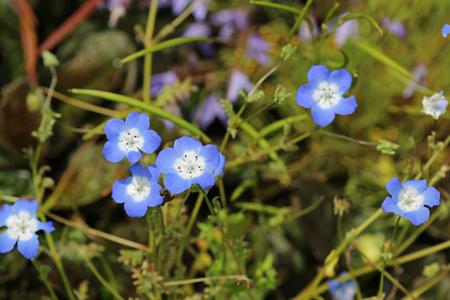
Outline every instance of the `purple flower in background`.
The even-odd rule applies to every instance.
[[[449,24],[445,24],[441,30],[442,32],[443,37],[447,37],[448,34],[450,34],[450,26]]]
[[[335,119],[335,114],[346,115],[352,114],[355,110],[357,106],[356,100],[353,95],[348,98],[344,98],[343,94],[347,92],[351,86],[352,78],[351,74],[346,69],[341,69],[330,72],[324,65],[317,65],[311,67],[308,73],[308,83],[300,87],[297,92],[296,99],[298,105],[307,108],[311,108],[311,113],[313,121],[318,125],[322,127],[328,126]]]
[[[129,170],[132,174],[132,176],[125,179],[126,180],[120,179],[115,181],[112,187],[112,197],[116,203],[124,203],[124,208],[127,214],[131,217],[135,217],[139,218],[144,216],[147,211],[147,207],[153,207],[159,205],[163,202],[163,198],[160,194],[162,187],[158,184],[158,180],[160,173],[155,165],[145,168],[138,164],[130,166]]]
[[[413,70],[412,73],[413,76],[419,79],[419,84],[421,85],[425,85],[425,76],[427,73],[427,67],[422,63],[418,63]],[[402,93],[403,98],[406,99],[411,98],[415,91],[414,87],[418,84],[414,81],[415,80],[410,79],[408,84],[405,88]]]
[[[51,233],[54,229],[52,221],[44,223],[37,220],[36,215],[38,205],[37,200],[19,199],[12,205],[4,205],[0,210],[0,228],[5,226],[8,228],[0,234],[0,253],[5,253],[11,251],[17,242],[19,252],[23,254],[25,258],[30,259],[38,256],[39,242],[38,237],[35,233],[40,230],[44,230],[47,234]]]
[[[233,103],[238,99],[239,95],[239,94],[238,90],[242,90],[248,93],[252,90],[254,86],[250,81],[246,74],[241,71],[237,69],[234,69],[231,74],[229,83],[227,91],[227,99],[232,103]]]
[[[109,27],[115,27],[117,24],[119,18],[123,17],[126,13],[127,6],[129,5],[130,0],[108,0],[104,2],[99,4],[99,7],[103,8],[107,8],[111,12],[109,21],[108,23]]]
[[[172,12],[173,14],[178,16],[179,15],[185,10],[188,5],[190,5],[196,1],[194,0],[161,0],[157,3],[159,7],[167,7],[171,6],[172,8]],[[193,10],[192,14],[196,20],[201,22],[205,20],[206,19],[207,11],[207,3],[211,0],[204,0]]]
[[[440,203],[440,193],[433,187],[427,187],[427,183],[425,179],[419,180],[410,180],[400,183],[400,178],[393,178],[386,184],[386,188],[393,198],[387,196],[381,206],[384,212],[391,212],[397,214],[410,220],[413,225],[417,226],[428,221],[430,214],[429,209],[423,205],[431,207]]]
[[[311,39],[311,31],[308,23],[306,20],[302,20],[302,21],[300,25],[298,33],[298,37],[303,41],[310,41]],[[316,21],[313,17],[309,16],[309,18],[311,21],[313,25],[312,33],[314,37],[317,37],[320,33],[320,31]]]
[[[389,17],[383,19],[381,25],[386,28],[387,28],[388,31],[393,34],[400,38],[405,38],[407,34],[407,32],[405,28],[402,23],[398,21],[394,22],[393,23]]]
[[[162,92],[164,87],[166,84],[170,86],[174,84],[177,79],[177,74],[173,71],[170,71],[162,73],[156,74],[151,77],[151,88],[150,92],[152,97],[156,97],[158,95]]]
[[[227,9],[219,12],[211,16],[210,21],[211,24],[217,26],[222,26],[218,36],[226,40],[230,39],[236,31],[242,31],[247,28],[249,24],[249,20],[247,12],[243,10],[239,9]]]
[[[181,35],[187,37],[199,37],[197,36],[209,37],[211,34],[211,29],[209,25],[205,23],[194,23],[190,25],[189,25],[185,32]],[[208,58],[213,56],[214,52],[213,48],[211,44],[207,43],[199,42],[201,43],[195,43],[198,45],[201,52],[204,56]]]
[[[441,93],[436,93],[430,97],[424,96],[423,101],[422,99],[423,108],[423,112],[428,115],[431,115],[434,119],[438,119],[440,115],[445,113],[447,105],[448,105],[448,101],[443,95],[443,91],[439,92]]]
[[[199,114],[200,116],[199,121],[199,125],[201,129],[205,129],[217,118],[222,124],[226,125],[228,118],[219,101],[219,97],[215,94],[210,94],[205,100],[199,110]]]
[[[358,22],[355,18],[350,20],[346,21],[337,28],[334,35],[334,43],[339,46],[343,46],[347,40],[347,39],[358,36],[358,31],[359,27]],[[327,27],[327,33],[329,33],[333,27],[337,24],[337,22],[348,14],[349,13],[345,13],[330,21]]]
[[[271,47],[270,43],[265,40],[258,35],[259,34],[251,33],[247,39],[246,46],[246,56],[250,58],[252,58],[258,61],[261,65],[266,66],[270,64],[270,57],[267,53],[271,48]]]
[[[345,281],[341,281],[334,279],[330,280],[328,280],[327,283],[329,290],[333,300],[353,300],[357,290],[353,280],[350,279]],[[346,276],[348,272],[344,271],[342,272],[341,272],[339,276],[342,277]]]

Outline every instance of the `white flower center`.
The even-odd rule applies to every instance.
[[[341,97],[339,94],[339,87],[335,84],[334,84],[324,81],[319,84],[317,89],[315,90],[313,94],[313,98],[318,104],[321,108],[326,109],[331,107],[335,105],[340,101]]]
[[[29,240],[37,230],[38,224],[36,219],[31,216],[29,212],[25,211],[21,211],[16,215],[12,215],[6,220],[6,224],[8,228],[7,232],[10,238],[19,240],[24,241]]]
[[[198,156],[196,152],[190,151],[184,153],[182,157],[177,159],[174,164],[174,168],[183,179],[191,179],[202,175],[205,169],[205,160],[202,156]]]
[[[119,137],[119,141],[118,145],[121,150],[126,152],[131,151],[139,151],[139,150],[144,144],[144,139],[141,135],[139,130],[135,128],[133,128],[122,132]]]
[[[132,179],[131,183],[127,186],[127,193],[132,197],[134,202],[140,202],[147,198],[149,196],[150,192],[150,182],[147,177],[145,177],[133,176]]]
[[[421,207],[424,200],[424,197],[420,194],[418,192],[415,188],[411,187],[407,187],[402,189],[399,195],[399,198],[398,207],[405,212],[414,211]]]

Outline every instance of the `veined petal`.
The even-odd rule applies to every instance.
[[[174,165],[176,160],[181,157],[175,150],[174,148],[169,148],[162,150],[158,155],[155,162],[155,163],[160,172],[164,174],[176,173],[176,171]]]
[[[381,206],[382,210],[386,213],[391,212],[399,215],[402,216],[404,215],[404,211],[399,208],[398,206],[391,197],[386,197],[386,198],[384,201]]]
[[[175,174],[166,174],[165,179],[164,177],[164,182],[166,189],[170,191],[173,194],[179,194],[186,190],[190,188],[192,184],[190,179],[182,179],[179,175]]]
[[[27,199],[18,199],[12,206],[12,211],[18,213],[21,211],[27,211],[31,216],[35,216],[38,208],[38,204],[36,200],[33,200],[31,201]]]
[[[9,237],[8,233],[8,229],[1,234],[0,235],[0,253],[5,253],[11,251],[14,247],[17,241],[17,239],[13,239]]]
[[[298,105],[303,107],[306,108],[311,108],[317,105],[317,103],[313,98],[313,94],[317,87],[311,84],[305,84],[300,87],[297,92],[296,97],[296,101]]]
[[[334,120],[335,116],[334,110],[332,108],[328,109],[322,109],[318,106],[314,106],[313,108],[312,106],[311,112],[312,118],[315,123],[320,126],[323,127],[327,126]]]
[[[387,190],[392,196],[394,203],[397,203],[399,200],[399,194],[403,188],[403,187],[398,177],[394,178],[391,178],[389,181],[385,186]]]
[[[200,185],[205,190],[211,187],[215,184],[214,176],[211,173],[205,172],[203,174],[197,177],[193,178],[192,179],[192,183],[196,183]]]
[[[427,183],[425,179],[421,179],[423,180],[409,180],[402,183],[403,187],[412,187],[417,190],[418,193],[420,194],[426,190],[427,188]]]
[[[138,125],[139,115],[135,110],[134,112],[132,112],[127,116],[125,121],[127,129],[136,128],[137,128]],[[149,127],[145,128],[148,129],[148,128]]]
[[[440,203],[440,194],[435,187],[429,187],[422,193],[421,194],[423,197],[424,198],[423,205],[426,205],[430,207],[441,204]]]
[[[39,243],[38,236],[34,233],[31,238],[27,240],[19,240],[18,243],[18,251],[23,254],[25,258],[30,259],[38,256]]]
[[[37,221],[38,226],[36,231],[43,230],[48,234],[55,230],[53,223],[51,221],[47,222],[43,222]]]
[[[429,220],[430,213],[429,209],[425,207],[420,207],[420,208],[414,211],[406,212],[404,215],[404,217],[410,220],[413,225],[418,226],[424,223]]]
[[[113,143],[114,142],[107,141],[104,146],[103,150],[103,154],[108,161],[114,163],[120,162],[124,157],[125,156],[125,152],[120,149],[117,144]]]
[[[198,153],[198,155],[203,157],[205,160],[205,167],[206,171],[211,172],[212,172],[217,169],[220,159],[219,155],[219,151],[217,147],[213,145],[207,145],[202,147]]]
[[[177,153],[178,153],[180,157],[186,152],[193,151],[197,154],[203,146],[201,142],[198,141],[193,138],[185,136],[182,137],[174,141],[174,148]]]
[[[139,151],[127,151],[126,155],[126,159],[132,163],[135,163],[139,161],[142,156],[141,152]]]
[[[156,182],[152,182],[151,185],[151,191],[149,196],[147,200],[147,206],[152,207],[158,206],[159,205],[163,203],[163,198],[160,194],[160,192],[162,189],[162,187]]]
[[[108,140],[113,142],[117,142],[122,131],[126,130],[126,126],[124,121],[120,119],[111,119],[109,120],[108,120],[104,127],[104,129],[106,136]]]
[[[320,82],[327,81],[331,73],[324,65],[314,65],[316,66],[312,66],[308,72],[307,76],[309,84],[318,85]]]
[[[146,214],[147,210],[147,201],[142,201],[138,202],[132,201],[128,201],[124,203],[124,208],[128,216],[132,217],[137,218],[143,217]]]
[[[149,154],[155,152],[159,147],[161,143],[161,138],[155,131],[151,130],[146,130],[148,131],[141,131],[142,136],[144,139],[144,145],[139,149],[145,153]]]
[[[352,81],[352,77],[350,73],[347,70],[343,69],[332,71],[328,81],[335,84],[339,87],[339,92],[341,95],[347,92],[350,88]]]
[[[342,98],[340,102],[338,103],[333,107],[336,114],[345,115],[353,114],[357,106],[356,100],[354,96],[353,95],[348,98]]]
[[[113,183],[112,188],[112,194],[111,196],[113,200],[117,203],[122,203],[133,200],[131,196],[127,193],[127,187],[130,182],[131,182],[132,178],[133,177],[128,177],[127,180],[119,179]]]

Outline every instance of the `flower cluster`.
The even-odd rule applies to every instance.
[[[41,222],[37,220],[36,215],[38,205],[37,200],[19,199],[12,205],[4,205],[0,210],[0,228],[6,226],[7,228],[0,236],[0,253],[5,253],[11,251],[16,243],[18,251],[23,254],[25,258],[30,259],[38,256],[39,241],[36,232],[40,230],[44,230],[48,234],[54,230],[53,222]]]
[[[200,142],[190,137],[184,136],[174,141],[174,148],[168,148],[161,151],[157,157],[155,165],[144,167],[139,164],[132,165],[129,169],[133,176],[124,179],[119,179],[112,185],[112,197],[116,203],[124,204],[125,211],[131,217],[141,217],[145,215],[148,207],[158,206],[163,203],[162,188],[158,181],[161,173],[165,175],[164,180],[165,188],[173,194],[178,194],[188,189],[194,184],[200,185],[204,190],[213,186],[215,182],[214,178],[222,173],[225,165],[225,158],[214,145],[203,146]],[[148,116],[143,113],[132,112],[126,117],[126,121],[119,119],[110,119],[104,127],[108,140],[105,144],[103,152],[106,159],[111,162],[118,162],[125,157],[132,163],[137,163],[142,156],[141,151],[147,154],[153,153],[161,145],[161,138],[155,131],[149,130],[150,121]]]

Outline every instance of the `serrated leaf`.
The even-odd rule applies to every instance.
[[[125,265],[130,265],[134,267],[136,267],[142,264],[144,259],[144,255],[143,251],[139,250],[127,250],[121,249],[123,250],[119,250],[120,256],[118,257],[118,261],[123,263]]]

